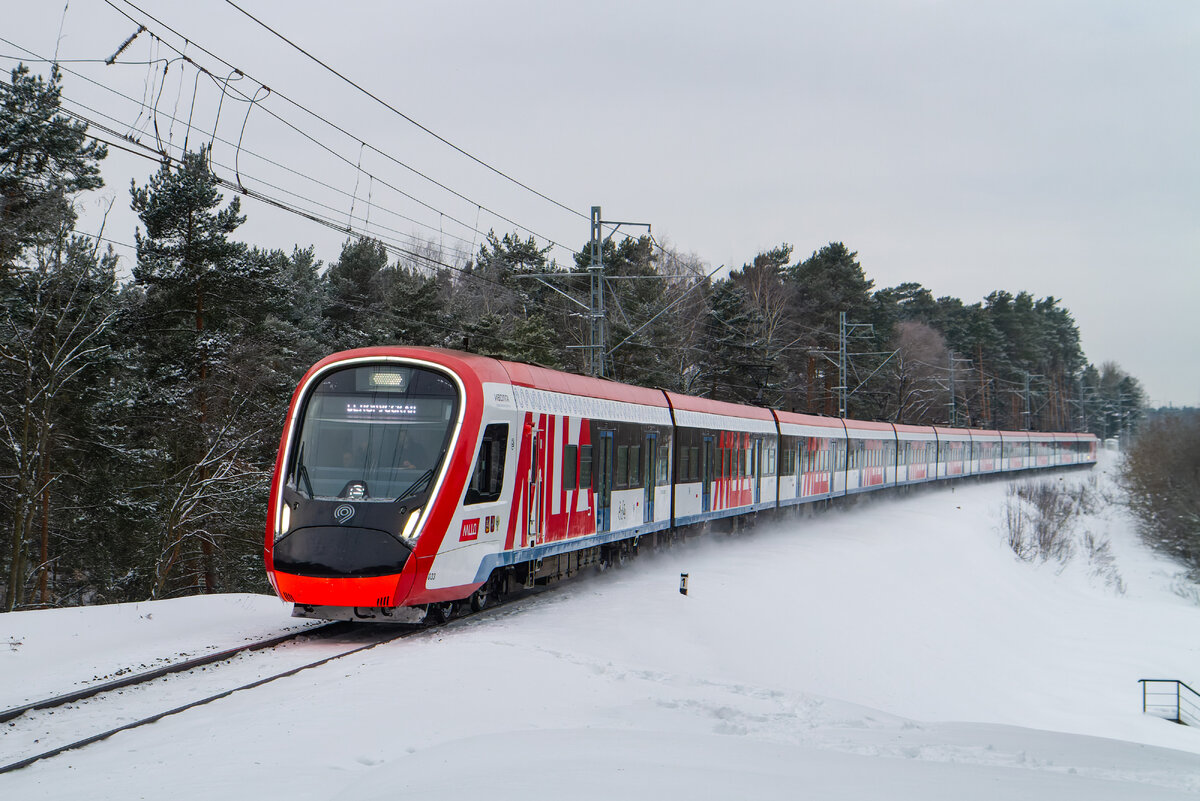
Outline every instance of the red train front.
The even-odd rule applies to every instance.
[[[272,487],[265,551],[269,579],[281,598],[296,603],[297,614],[352,619],[391,608],[466,596],[472,587],[429,593],[421,566],[436,553],[469,477],[479,430],[483,380],[499,366],[492,360],[418,349],[378,348],[335,354],[312,367],[293,397],[280,447]]]

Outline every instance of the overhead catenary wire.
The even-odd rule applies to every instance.
[[[114,141],[88,133],[89,138],[108,146],[157,163],[167,162],[178,166],[183,163],[180,159],[154,150],[147,145],[128,140],[114,130],[83,115],[63,109],[65,114],[108,133],[119,141]],[[217,183],[227,189],[340,232],[355,238],[366,238],[364,235],[340,224],[255,190],[238,187],[235,183],[214,174]],[[445,268],[460,274],[471,280],[483,282],[516,295],[512,288],[460,267],[445,262],[430,255],[396,245],[372,236],[392,255],[405,256],[435,267]],[[0,83],[0,87],[9,88],[9,84]]]
[[[317,64],[360,92],[445,145],[508,181],[528,191],[565,211],[585,219],[590,219],[588,215],[570,207],[529,186],[446,139],[349,78],[238,5],[232,0],[225,0],[229,5],[278,38]]]
[[[227,80],[221,80],[185,54],[187,46],[192,43],[190,39],[183,37],[184,49],[174,47],[152,32],[154,47],[160,47],[164,44],[179,54],[176,58],[169,59],[161,58],[155,58],[149,59],[144,62],[128,62],[133,63],[146,64],[150,69],[152,74],[156,74],[153,67],[158,64],[163,64],[163,76],[161,80],[154,81],[158,86],[158,92],[154,93],[154,87],[149,85],[144,89],[142,101],[138,104],[140,108],[139,120],[146,115],[146,126],[150,123],[151,116],[155,125],[156,139],[160,153],[163,149],[161,136],[158,132],[157,108],[166,82],[166,74],[172,61],[183,61],[194,66],[197,70],[196,82],[203,73],[219,86],[222,91],[222,101],[229,91],[240,95],[249,104],[247,108],[247,117],[250,108],[257,102],[257,92],[270,89],[262,85],[255,90],[256,94],[252,96],[241,93]],[[381,184],[439,214],[439,220],[448,219],[453,222],[472,231],[473,239],[482,234],[478,227],[478,222],[473,226],[441,210],[435,209],[429,205],[383,180],[379,179]],[[573,256],[577,256],[578,252],[536,232],[528,227],[501,215],[497,211],[476,203],[477,215],[484,211],[529,233],[546,241],[551,245],[563,249]],[[410,166],[373,147],[366,143],[362,143],[364,147],[369,147],[394,162],[462,199],[474,203],[471,199],[460,193],[415,170]],[[267,108],[267,112],[280,122],[288,126],[346,163],[352,163],[343,156],[273,112]],[[202,47],[196,47],[230,67],[230,77],[242,78],[244,73]],[[314,114],[319,119],[345,135],[350,135],[348,131],[324,118]],[[195,85],[189,114],[188,129],[190,133],[196,98]],[[146,114],[150,94],[155,94],[153,105],[153,109],[150,114]],[[238,180],[239,189],[241,189],[240,171],[235,157],[234,173]],[[430,225],[408,218],[403,215],[397,215],[403,218],[432,230]],[[289,103],[310,113],[308,109],[285,97]],[[79,59],[74,61],[97,63],[102,61],[98,59]],[[269,163],[284,169],[289,169],[269,159],[259,156]],[[74,74],[94,84],[96,82],[76,72],[70,71]],[[170,116],[173,130],[174,123],[179,121],[173,112]],[[377,179],[375,175],[367,174],[372,186]],[[131,102],[138,102],[132,98],[117,92],[118,96],[123,96]],[[130,16],[113,5],[113,8],[132,20]],[[146,12],[131,3],[126,3],[142,13]],[[183,36],[169,26],[165,26],[177,36]],[[439,223],[439,238],[444,235],[444,231]],[[227,141],[215,136],[216,130],[214,126],[214,139],[225,142]],[[181,69],[180,78],[180,86],[182,86],[184,76]],[[653,244],[661,250],[661,246],[655,240]],[[241,136],[239,136],[239,148],[237,152],[240,156],[240,142]],[[24,48],[19,48],[31,54],[36,55]],[[167,141],[171,141],[172,137],[169,133]],[[104,88],[114,92],[110,87],[105,86]],[[137,122],[131,130],[136,130]],[[300,174],[293,170],[288,170],[296,174]],[[473,252],[474,246],[474,240],[471,247]],[[243,134],[245,121],[243,119]],[[185,136],[185,150],[187,141]],[[304,175],[305,179],[311,176]],[[157,21],[154,17],[146,15]],[[177,109],[179,97],[176,102]]]
[[[275,88],[271,92],[282,101],[321,122],[354,142],[362,142],[368,148],[384,158],[409,171],[413,174],[464,201],[478,207],[492,216],[554,246],[562,249],[572,255],[578,255],[577,251],[534,229],[502,214],[496,210],[474,200],[364,140],[360,137]],[[183,41],[188,42],[198,50],[231,70],[237,70],[238,74],[263,86],[268,85],[209,50],[129,0],[119,0],[150,21],[160,26]],[[106,4],[135,24],[145,24],[116,5],[114,0],[105,0]],[[164,40],[165,45],[181,55],[183,51]],[[190,63],[203,70],[192,58],[187,58]],[[273,115],[286,125],[291,125],[277,115]],[[576,215],[581,213],[563,206]],[[424,203],[414,197],[414,202]],[[345,161],[349,160],[336,154]],[[294,129],[304,135],[298,128]],[[461,221],[455,220],[466,227]],[[314,143],[320,144],[313,138]],[[331,154],[336,153],[330,149]]]
[[[345,191],[332,186],[315,178],[248,149],[242,148],[244,152],[264,162],[326,189],[342,195],[349,196]],[[132,103],[139,103],[136,99],[93,80],[86,76],[68,69],[66,72],[120,97]],[[114,117],[70,98],[64,96],[63,100],[68,103],[104,117],[115,123],[120,122]],[[382,211],[398,218],[433,231],[433,226],[411,217],[390,210],[382,207]],[[478,224],[472,226],[450,215],[439,212],[439,218],[444,217],[468,228],[475,235],[484,235],[482,231],[478,229]],[[130,142],[137,142],[136,138],[107,127],[101,127],[113,135]],[[235,143],[218,136],[215,140],[235,148]],[[384,187],[405,194],[385,181],[379,181]],[[0,40],[21,49],[20,46],[0,37]],[[209,73],[208,77],[216,83],[221,82]],[[187,139],[180,149],[181,153],[186,150]],[[460,242],[465,244],[466,240],[461,237],[454,237]],[[0,86],[7,87],[8,83],[0,83]],[[198,71],[197,78],[204,73]],[[189,116],[189,131],[191,126],[190,114]],[[20,57],[10,57],[15,60]],[[297,198],[303,196],[296,194]],[[127,148],[118,148],[124,150]]]
[[[377,237],[368,237],[375,240],[390,254],[410,258],[434,268],[442,268],[456,273],[471,281],[483,283],[518,297],[518,293],[511,287],[456,265],[447,263],[430,255],[404,247]],[[214,175],[216,182],[223,187],[237,192],[263,203],[358,239],[369,238],[328,218],[315,214],[254,190],[244,190],[227,180]],[[161,155],[148,150],[145,145],[141,145],[144,150],[140,152],[88,133],[91,138],[108,146],[112,146],[152,161],[161,162]],[[181,160],[168,156],[170,163],[181,165]]]
[[[553,198],[517,179],[446,139],[322,60],[231,0],[225,0],[230,6],[303,55],[358,91],[443,144],[504,179],[569,213],[590,221],[590,216]],[[651,236],[652,245],[665,254],[665,249]],[[627,238],[634,238],[631,234],[621,232]],[[609,229],[614,233],[618,233],[617,227]],[[124,0],[127,4],[132,5],[128,0]]]

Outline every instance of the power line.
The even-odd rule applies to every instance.
[[[491,165],[451,142],[363,87],[271,27],[239,6],[231,0],[225,0],[229,5],[302,54],[343,81],[437,140],[501,177],[558,207],[583,219],[589,219],[588,216],[546,195]],[[125,0],[130,6],[129,0]]]
[[[477,235],[484,235],[484,232],[477,227],[439,209],[424,203],[383,179],[368,173],[367,175],[385,187],[420,204],[429,210],[437,214],[442,218],[450,220],[472,232]],[[328,184],[248,149],[241,149],[248,154],[278,168],[330,190],[349,197],[349,194]],[[144,101],[141,102],[117,90],[93,80],[87,76],[66,68],[64,71],[130,102],[140,104],[144,109]],[[287,126],[292,128],[335,157],[349,164],[350,162],[331,148],[305,133],[267,109],[266,112]],[[432,231],[437,230],[439,234],[444,233],[441,229],[381,206],[384,212]],[[65,101],[111,120],[115,123],[120,123],[116,118],[80,102],[63,96]],[[89,120],[98,127],[124,140],[137,143],[140,147],[146,147],[129,134],[123,134],[116,130],[107,128]],[[195,65],[199,74],[205,75],[216,84],[220,85],[221,81],[201,67]],[[214,140],[235,148],[236,144],[218,136]],[[26,49],[0,36],[0,40],[20,49]],[[173,122],[182,122],[175,117],[166,113],[162,115]],[[234,89],[235,94],[248,101],[249,97]],[[465,244],[465,238],[455,236],[454,238]],[[162,63],[164,59],[158,59],[148,63]],[[127,151],[127,148],[113,145],[119,149]],[[272,186],[266,182],[255,178],[265,185]],[[155,152],[162,154],[162,149],[158,148]],[[64,112],[69,113],[70,109],[63,109]],[[0,86],[8,86],[8,84],[0,84]],[[37,58],[34,60],[46,60]],[[235,187],[240,191],[241,187]]]
[[[214,174],[217,184],[238,194],[250,197],[263,203],[360,240],[368,237],[355,231],[349,227],[253,189],[248,189]],[[467,279],[501,289],[516,298],[521,298],[520,294],[513,288],[470,270],[444,262],[428,254],[415,251],[377,237],[369,237],[380,243],[385,251],[395,256],[402,256],[422,262],[431,267],[442,268],[456,273]],[[183,161],[163,151],[157,151],[137,141],[123,140],[124,144],[108,140],[89,132],[86,136],[102,144],[115,148],[156,163],[166,163],[181,166]],[[62,109],[63,113],[120,139],[121,135],[110,128],[70,109]],[[142,150],[131,149],[125,144],[131,144]],[[0,83],[4,87],[8,88],[10,84]]]
[[[577,255],[576,251],[557,241],[539,233],[533,229],[514,220],[474,200],[425,174],[417,169],[369,143],[332,121],[277,90],[272,89],[273,94],[294,107],[320,121],[329,127],[363,146],[370,148],[375,153],[463,200],[483,210],[498,219],[566,251],[573,255]],[[268,86],[243,70],[207,49],[169,25],[141,8],[130,0],[120,0],[126,5],[194,47],[233,71],[238,75],[254,81],[264,87]],[[445,142],[460,152],[526,189],[575,214],[579,213],[547,197],[479,160],[450,143]],[[194,66],[210,76],[214,81],[218,79],[177,48],[152,32],[153,36]],[[135,24],[141,25],[145,24],[114,4],[114,0],[105,0],[106,4]],[[294,127],[268,109],[262,109],[290,127]],[[349,80],[335,71],[318,61],[324,67],[332,71],[344,80]],[[337,155],[349,164],[353,163],[330,149],[331,154]],[[375,99],[372,95],[351,82],[354,86]],[[313,143],[326,147],[313,138]],[[294,128],[299,134],[307,136],[297,128]],[[410,198],[416,202],[427,205],[415,198]],[[470,230],[470,226],[455,220]],[[438,136],[429,131],[432,136]]]

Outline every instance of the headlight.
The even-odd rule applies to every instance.
[[[402,529],[401,538],[404,541],[411,547],[415,544],[415,539],[413,535],[418,525],[421,515],[421,509],[416,509],[410,513]]]
[[[279,518],[279,522],[275,534],[275,542],[277,542],[287,534],[290,528],[291,509],[289,504],[285,502],[282,504]]]

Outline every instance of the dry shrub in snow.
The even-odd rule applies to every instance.
[[[1123,470],[1123,482],[1129,496],[1129,504],[1142,523],[1142,535],[1148,545],[1180,561],[1192,571],[1193,577],[1200,576],[1200,414],[1188,413],[1158,417],[1142,428],[1126,455]]]
[[[1028,562],[1053,560],[1064,566],[1078,553],[1086,558],[1090,573],[1118,592],[1124,592],[1124,583],[1118,572],[1108,539],[1096,535],[1081,526],[1082,519],[1098,510],[1100,502],[1097,478],[1093,476],[1077,484],[1068,484],[1062,480],[1044,479],[1013,484],[1009,487],[1003,522],[1008,545],[1019,558]]]

